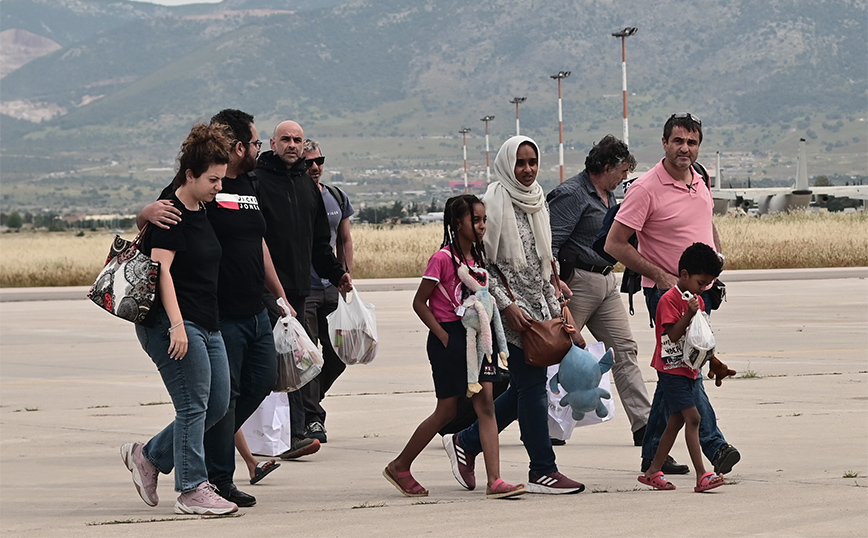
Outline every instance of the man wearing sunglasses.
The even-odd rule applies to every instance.
[[[642,275],[642,284],[649,313],[654,320],[659,298],[677,282],[678,262],[683,251],[695,242],[702,242],[721,252],[720,241],[712,220],[713,198],[702,177],[692,166],[697,159],[702,138],[702,125],[700,119],[689,113],[671,115],[664,126],[662,139],[664,158],[653,168],[631,184],[608,235],[605,250],[626,266]],[[740,458],[738,450],[726,442],[717,425],[715,414],[699,377],[694,396],[701,417],[700,440],[703,452],[713,465],[715,473],[728,474]],[[642,447],[642,472],[646,471],[650,465],[667,422],[667,406],[658,388],[654,395]],[[678,464],[669,456],[662,470],[668,474],[688,474],[688,466]],[[634,233],[638,236],[639,244],[638,250],[628,242]],[[711,302],[704,297],[707,309]]]
[[[338,290],[327,280],[321,278],[316,272],[315,268],[311,267],[311,292],[306,299],[303,323],[312,340],[322,344],[324,364],[321,373],[309,383],[300,389],[304,402],[305,420],[305,437],[316,439],[323,443],[327,442],[325,426],[326,412],[321,403],[326,393],[337,378],[342,374],[346,367],[335,352],[329,339],[327,316],[338,307]],[[331,247],[335,248],[338,261],[347,272],[351,272],[353,260],[353,244],[349,219],[354,210],[345,192],[336,186],[324,184],[321,180],[324,169],[325,158],[318,143],[310,139],[305,139],[303,157],[306,164],[308,173],[320,190],[328,217]]]
[[[267,225],[265,237],[277,273],[289,303],[297,313],[304,312],[306,299],[311,292],[311,268],[344,293],[353,289],[350,275],[338,261],[332,247],[328,217],[320,190],[308,174],[307,164],[303,158],[304,134],[300,125],[293,121],[283,121],[275,127],[270,143],[271,150],[260,155],[254,172],[259,182],[259,200]],[[318,451],[321,443],[304,435],[305,421],[303,400],[299,391],[289,392],[291,442],[290,449],[280,455],[282,459],[293,459]],[[266,302],[274,324],[279,314],[272,300]]]

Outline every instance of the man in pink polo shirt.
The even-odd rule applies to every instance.
[[[642,275],[642,283],[650,317],[654,319],[659,297],[677,283],[678,261],[684,250],[695,242],[705,243],[721,253],[720,241],[712,220],[713,199],[701,176],[691,167],[697,158],[702,138],[701,121],[691,114],[672,114],[665,124],[662,138],[664,157],[655,167],[632,183],[608,233],[605,250],[626,266]],[[698,409],[701,415],[700,440],[704,454],[713,464],[717,474],[728,474],[741,457],[738,450],[728,444],[717,426],[716,417],[702,385],[699,382],[696,397]],[[642,471],[646,470],[653,458],[668,418],[667,405],[658,389],[654,396],[642,448]],[[685,474],[689,472],[687,465],[679,465],[669,457],[662,471],[669,474]],[[628,241],[635,232],[639,241],[638,251]]]

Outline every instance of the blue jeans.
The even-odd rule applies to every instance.
[[[204,442],[209,481],[219,487],[232,483],[235,470],[235,451],[234,434],[257,408],[274,387],[277,379],[277,362],[272,330],[267,311],[263,308],[257,315],[235,318],[227,317],[219,321],[228,359],[230,382],[230,398],[226,415],[205,433]]]
[[[719,450],[728,444],[717,426],[716,416],[704,389],[701,374],[694,386],[694,397],[697,409],[701,416],[699,431],[700,443],[704,454],[712,463]],[[642,447],[642,458],[650,460],[654,458],[659,442],[668,422],[667,405],[663,394],[658,383],[652,402]],[[652,288],[643,288],[647,307],[652,319],[656,317],[656,310],[660,297],[666,292]],[[707,292],[702,295],[706,306],[706,312],[710,312]]]
[[[172,400],[175,410],[175,420],[151,439],[144,447],[144,456],[164,475],[175,469],[175,491],[186,492],[194,489],[203,482],[208,481],[203,442],[205,432],[224,416],[228,407],[230,390],[228,360],[220,331],[208,331],[190,321],[184,321],[184,327],[188,340],[188,351],[182,360],[175,360],[169,356],[168,316],[161,311],[154,327],[136,326],[137,336],[143,348],[156,365]]]
[[[535,477],[557,471],[555,456],[548,430],[548,404],[546,388],[546,368],[530,366],[524,362],[523,349],[508,343],[509,357],[508,362],[510,378],[509,388],[495,400],[495,410],[498,433],[517,419],[519,423],[521,439],[530,459],[530,475]],[[470,454],[475,455],[482,451],[479,435],[479,421],[458,433],[458,443]]]

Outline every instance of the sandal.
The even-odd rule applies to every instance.
[[[486,497],[489,499],[495,499],[511,497],[521,495],[527,492],[523,484],[515,485],[508,484],[499,478],[492,485],[486,488]]]
[[[704,492],[726,484],[722,475],[718,475],[712,472],[706,472],[700,479],[694,489],[695,492]]]
[[[272,460],[260,462],[256,465],[254,472],[254,477],[250,478],[249,482],[252,485],[256,484],[273,471],[280,467],[280,463],[276,463],[272,458]]]
[[[676,486],[665,478],[663,471],[659,471],[648,477],[641,475],[638,476],[638,481],[643,484],[647,485],[659,490],[675,490]]]
[[[411,497],[421,497],[428,496],[428,491],[417,482],[412,476],[410,471],[398,472],[393,476],[390,472],[387,466],[383,472],[383,476],[393,485],[406,496]]]

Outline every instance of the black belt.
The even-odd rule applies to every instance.
[[[604,275],[608,275],[613,269],[613,265],[598,266],[584,263],[580,261],[576,260],[574,263],[575,268]]]

